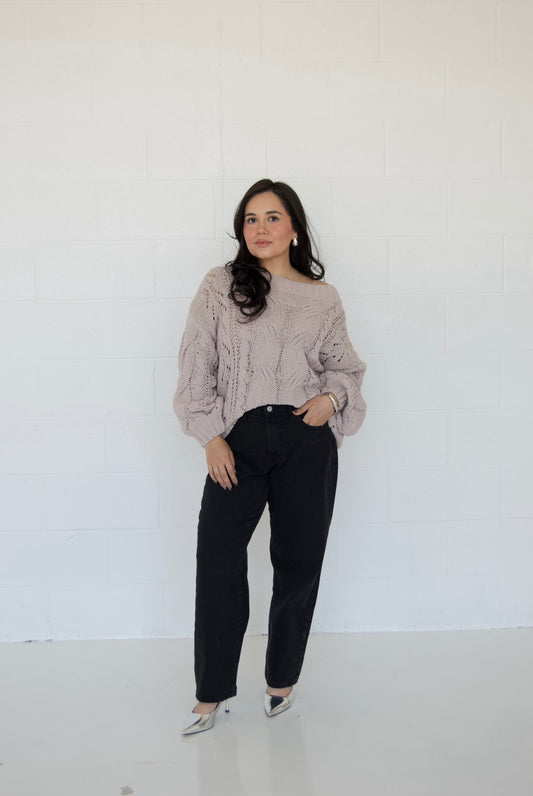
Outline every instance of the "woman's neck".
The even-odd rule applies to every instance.
[[[295,280],[303,277],[303,275],[288,263],[273,263],[261,262],[260,264],[272,274],[283,278]]]

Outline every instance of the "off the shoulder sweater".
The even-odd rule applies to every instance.
[[[218,265],[206,274],[190,306],[178,358],[179,375],[173,406],[184,433],[193,436],[204,446],[217,435],[227,436],[239,418],[250,409],[267,404],[287,404],[299,407],[316,395],[330,391],[337,396],[341,408],[328,422],[340,448],[344,435],[354,434],[364,421],[366,406],[360,390],[366,366],[358,357],[352,346],[346,328],[345,315],[339,294],[333,286],[322,283],[300,282],[273,275],[266,309],[259,317],[243,323],[244,316],[228,295],[232,278],[230,268]]]

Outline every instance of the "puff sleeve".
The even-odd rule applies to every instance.
[[[347,331],[345,313],[339,296],[338,301],[330,308],[328,321],[319,354],[320,361],[324,369],[320,376],[321,392],[333,391],[340,403],[340,410],[334,417],[335,426],[342,435],[354,435],[362,424],[366,413],[366,403],[360,393],[367,364],[360,360],[352,345]]]
[[[178,361],[179,376],[173,400],[173,409],[179,420],[184,433],[197,439],[203,447],[212,439],[224,431],[223,409],[224,399],[217,391],[218,358],[217,347],[217,333],[220,297],[214,288],[215,277],[212,270],[204,278],[190,306],[179,350]]]

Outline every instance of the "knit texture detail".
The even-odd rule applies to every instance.
[[[338,397],[341,409],[328,421],[339,448],[345,435],[355,434],[365,418],[366,404],[360,392],[366,365],[358,357],[348,336],[345,314],[339,294],[333,286],[322,283],[298,282],[273,275],[266,309],[258,318],[242,323],[244,316],[228,295],[232,278],[230,268],[218,265],[206,274],[190,306],[178,356],[179,377],[172,405],[185,434],[193,436],[204,446],[217,435],[227,436],[239,418],[249,410],[265,404],[287,404],[299,407],[314,396],[330,391]]]

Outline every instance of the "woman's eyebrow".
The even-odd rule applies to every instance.
[[[268,210],[270,211],[266,211],[266,215],[273,214],[283,215],[282,211],[274,210]],[[250,212],[245,214],[245,217],[250,216],[255,216],[256,214],[252,212]]]

